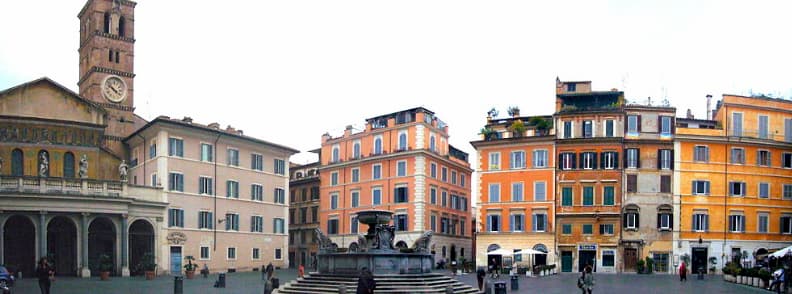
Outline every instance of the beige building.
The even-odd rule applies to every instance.
[[[131,162],[130,181],[136,184],[163,188],[169,203],[167,211],[163,216],[166,240],[158,249],[161,256],[166,256],[167,271],[175,275],[184,270],[183,257],[193,256],[200,265],[206,264],[211,271],[240,270],[250,270],[272,262],[274,266],[287,267],[288,238],[286,225],[288,209],[286,194],[289,189],[288,164],[290,155],[299,151],[244,135],[242,131],[229,127],[222,130],[217,123],[206,125],[195,123],[189,118],[178,120],[160,116],[128,137],[124,142],[129,146]]]

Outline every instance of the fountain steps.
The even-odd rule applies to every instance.
[[[439,274],[425,274],[423,275],[394,275],[376,276],[377,286],[376,293],[434,293],[441,294],[445,293],[446,287],[450,286],[454,289],[454,293],[472,294],[476,294],[480,293],[477,289],[462,283],[450,277]],[[347,293],[355,293],[357,282],[357,277],[349,277],[330,275],[316,274],[287,283],[275,291],[275,293],[294,294],[300,293],[301,294],[338,293],[339,286],[342,285],[346,288]]]

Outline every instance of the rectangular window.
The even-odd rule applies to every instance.
[[[600,224],[599,227],[599,234],[602,235],[613,235],[614,233],[614,225],[612,224]]]
[[[771,155],[770,151],[764,150],[761,150],[757,151],[757,165],[762,166],[771,166]]]
[[[202,143],[201,146],[201,161],[208,162],[212,162],[213,160],[213,145]]]
[[[769,192],[770,188],[769,183],[759,183],[758,188],[758,198],[762,198],[766,199],[769,198]]]
[[[201,246],[200,249],[200,260],[209,260],[210,258],[210,247],[208,246]]]
[[[625,214],[625,228],[628,229],[637,229],[639,225],[639,214],[635,212],[630,212]]]
[[[307,224],[307,213],[308,215],[307,207],[304,207],[300,208],[300,223],[303,224]]]
[[[589,138],[593,137],[593,121],[589,120],[585,120],[584,122],[583,120],[583,137],[585,138]]]
[[[461,173],[460,174],[460,185],[461,187],[465,187],[466,185],[466,175]]]
[[[437,232],[437,216],[433,214],[433,215],[430,216],[430,228],[433,232]]]
[[[372,166],[372,179],[374,180],[381,179],[382,175],[382,167],[380,164],[376,164]]]
[[[785,168],[792,168],[792,153],[783,153],[782,156],[782,167]]]
[[[231,166],[239,166],[239,151],[236,149],[227,149],[227,164]]]
[[[214,221],[213,217],[213,213],[208,211],[199,211],[198,220],[198,228],[201,229],[213,229],[213,225]]]
[[[742,136],[742,113],[732,113],[733,116],[732,119],[733,124],[732,129],[732,135],[738,137]]]
[[[585,235],[592,235],[593,233],[593,225],[591,224],[583,224],[582,227],[582,234]]]
[[[451,172],[451,184],[456,185],[457,183],[457,172],[453,170]]]
[[[629,168],[639,168],[640,162],[639,164],[640,160],[639,149],[633,148],[631,148],[626,150],[626,160],[627,158],[626,167]]]
[[[572,138],[572,122],[570,121],[565,121],[563,125],[564,129],[563,127],[564,132],[563,137],[565,139]]]
[[[534,183],[534,201],[545,201],[546,199],[546,183],[543,181],[537,181],[535,182]]]
[[[543,168],[547,167],[548,150],[534,150],[533,153],[532,161],[534,169],[535,168]]]
[[[515,232],[521,232],[525,230],[524,221],[525,223],[525,216],[522,214],[514,214],[510,215],[510,231]]]
[[[357,234],[359,230],[359,223],[358,218],[356,215],[352,215],[350,221],[350,232],[353,234]]]
[[[282,188],[275,188],[274,191],[274,202],[277,203],[281,204],[285,204],[285,190]]]
[[[660,131],[661,135],[670,135],[672,131],[672,118],[667,116],[661,116],[660,119]]]
[[[769,138],[768,133],[768,126],[769,120],[768,116],[765,115],[761,115],[757,118],[759,118],[759,122],[758,137],[762,139],[767,139]]]
[[[227,248],[227,259],[230,260],[235,260],[236,258],[236,248],[234,247],[231,247]]]
[[[437,190],[435,187],[431,187],[430,190],[430,203],[433,204],[437,204]]]
[[[149,159],[152,159],[156,157],[157,153],[157,148],[156,150],[157,145],[153,140],[152,142],[149,146]]]
[[[182,139],[174,138],[169,138],[169,151],[168,155],[171,156],[182,157],[184,156],[183,147],[183,141]]]
[[[780,218],[780,233],[783,234],[792,234],[792,216],[785,215]]]
[[[251,216],[251,232],[263,232],[263,217],[259,216]]]
[[[583,198],[582,203],[583,201],[583,206],[593,206],[594,204],[594,188],[591,186],[585,186],[587,187],[583,187]]]
[[[730,182],[729,184],[730,196],[745,196],[745,183],[743,182]]]
[[[263,186],[258,184],[252,184],[251,187],[251,200],[258,201],[263,201]]]
[[[664,170],[669,170],[673,169],[673,150],[666,149],[663,149],[659,150],[659,169]]]
[[[573,206],[573,192],[572,187],[562,187],[562,206],[566,207],[570,207]]]
[[[398,161],[397,164],[397,176],[404,177],[402,176],[406,176],[406,172],[407,166],[406,168],[407,162],[405,161]]]
[[[229,198],[239,198],[239,183],[236,181],[231,180],[227,180],[226,187],[227,185],[227,195],[225,195]]]
[[[252,248],[252,259],[255,260],[259,260],[260,258],[260,249],[258,248]]]
[[[336,193],[332,194],[331,193],[330,209],[332,210],[334,210],[338,209],[338,194],[334,194]]]
[[[562,234],[565,235],[571,235],[572,233],[572,225],[570,224],[562,224]]]
[[[732,148],[731,151],[731,163],[734,164],[745,164],[745,150],[742,148]]]
[[[614,169],[618,168],[618,153],[616,152],[603,152],[601,156],[602,157],[602,161],[601,165],[603,169]]]
[[[409,201],[408,196],[408,189],[405,185],[405,187],[396,187],[394,191],[394,202],[397,203],[405,203]]]
[[[339,181],[339,173],[337,172],[332,172],[331,175],[331,181],[330,185],[333,186],[334,186],[338,185]]]
[[[699,212],[693,214],[693,222],[692,227],[695,232],[704,232],[708,231],[708,214]]]
[[[441,205],[444,207],[448,206],[447,205],[447,196],[448,192],[444,190],[441,193]]]
[[[151,174],[151,186],[153,187],[157,187],[159,185],[158,181],[158,177],[156,173],[152,173],[154,174]]]
[[[442,167],[441,170],[441,181],[446,182],[448,181],[448,169],[446,167]]]
[[[560,165],[562,170],[567,170],[574,169],[576,165],[576,155],[575,153],[571,153],[565,152],[567,153],[561,153],[560,156],[561,165]]]
[[[169,227],[184,227],[184,213],[183,209],[174,209],[172,208],[168,210],[169,214],[168,215],[168,221]]]
[[[408,216],[405,214],[399,214],[395,216],[395,222],[396,231],[407,231],[408,229]]]
[[[694,161],[701,162],[708,162],[709,160],[709,150],[707,146],[695,146],[694,149]]]
[[[566,89],[567,87],[567,92],[575,92],[576,90],[576,84],[574,83],[567,83],[566,86],[567,86]]]
[[[594,152],[583,152],[581,155],[581,162],[582,166],[580,166],[584,169],[592,169],[596,168],[597,163],[596,162],[596,153]]]
[[[629,193],[633,193],[637,192],[637,175],[631,174],[630,173],[627,177],[626,191]]]
[[[358,191],[352,191],[351,194],[351,207],[353,207],[354,208],[359,206],[360,194],[360,192]]]
[[[547,227],[547,215],[543,213],[536,213],[538,214],[533,214],[533,225],[532,223],[533,232],[545,232]]]
[[[254,170],[263,171],[263,156],[259,154],[251,154],[251,169]]]
[[[661,213],[657,215],[658,218],[657,223],[658,221],[658,229],[665,230],[671,230],[672,228],[672,214],[666,213]]]
[[[523,151],[514,151],[510,153],[510,168],[513,169],[520,169],[525,168],[525,152]]]
[[[730,215],[729,218],[729,231],[734,233],[739,232],[744,232],[745,230],[745,226],[744,215]]]
[[[523,183],[519,182],[517,183],[512,183],[511,200],[513,202],[519,202],[523,201],[523,193],[524,189],[523,187]]]
[[[692,194],[695,195],[709,195],[710,191],[710,185],[709,181],[693,181],[692,184]]]
[[[285,225],[284,227],[285,222],[284,219],[280,218],[274,218],[273,221],[273,233],[278,234],[284,234],[285,232]]]
[[[199,194],[208,195],[213,195],[213,179],[209,177],[201,176],[199,178]]]
[[[628,134],[633,135],[637,134],[640,131],[639,126],[639,121],[638,116],[634,115],[628,115],[627,118],[627,130]]]
[[[312,207],[311,208],[311,215],[312,223],[318,223],[319,219],[318,218],[318,207],[316,206]]]
[[[615,190],[614,186],[606,186],[604,187],[603,188],[603,205],[610,206],[615,205]]]
[[[769,215],[765,213],[761,213],[759,214],[758,215],[758,221],[757,232],[760,233],[768,233],[769,217]]]
[[[351,181],[352,183],[356,183],[359,182],[360,178],[360,170],[359,168],[355,168],[351,170]]]
[[[274,258],[276,260],[281,260],[283,259],[282,254],[282,250],[281,248],[277,248],[275,249]]]
[[[792,200],[792,184],[783,184],[782,199],[785,200]]]
[[[430,166],[430,175],[431,177],[436,179],[437,177],[437,165],[435,163],[431,163]]]
[[[227,231],[231,230],[235,231],[239,231],[239,214],[231,213],[227,213],[225,216],[225,230]]]
[[[274,159],[273,164],[273,172],[278,175],[285,175],[286,171],[285,165],[285,161],[281,159]]]
[[[372,204],[375,205],[379,205],[381,204],[382,196],[381,188],[373,188],[372,191]]]
[[[614,137],[614,120],[606,120],[605,123],[605,137]]]
[[[184,192],[184,181],[183,174],[179,173],[169,173],[169,190],[174,191]]]
[[[489,186],[489,202],[494,203],[500,202],[500,184],[498,183],[490,183]]]
[[[500,170],[500,153],[498,152],[490,152],[489,155],[489,170]]]
[[[494,215],[488,215],[487,218],[487,227],[489,232],[499,232],[500,230],[500,215],[496,215],[492,214]]]
[[[669,175],[661,175],[660,180],[660,192],[663,193],[671,193],[671,176]]]

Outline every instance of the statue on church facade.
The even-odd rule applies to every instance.
[[[120,180],[126,182],[128,177],[128,166],[125,161],[126,160],[122,160],[122,161],[118,168],[120,176]]]
[[[49,172],[49,162],[46,150],[39,153],[39,176],[42,177],[47,177]]]
[[[88,166],[88,162],[87,155],[83,154],[81,157],[79,164],[79,170],[78,172],[79,178],[87,178]]]

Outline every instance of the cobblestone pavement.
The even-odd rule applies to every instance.
[[[628,274],[595,274],[595,286],[592,293],[605,293],[609,294],[620,293],[640,294],[657,293],[667,294],[688,293],[704,294],[717,293],[770,293],[772,292],[756,288],[727,282],[719,275],[706,276],[704,280],[697,280],[695,275],[688,275],[688,282],[680,282],[678,276],[661,274],[646,275]],[[536,293],[547,294],[562,293],[567,294],[581,293],[576,284],[579,274],[568,273],[542,277],[519,277],[519,290],[513,292],[508,277],[501,276],[501,280],[507,283],[508,293]],[[477,282],[474,274],[456,276],[459,281],[478,287]]]
[[[653,275],[618,274],[595,274],[596,283],[593,293],[625,293],[636,294],[661,293],[665,294],[688,293],[704,294],[715,293],[771,293],[768,291],[723,281],[721,276],[707,276],[705,280],[696,280],[696,276],[689,276],[689,282],[680,283],[677,276],[657,274]],[[125,293],[146,294],[173,293],[174,283],[172,276],[161,276],[149,282],[142,277],[111,277],[111,281],[100,281],[98,277],[87,279],[72,277],[58,277],[52,288],[52,294],[93,293]],[[214,281],[218,279],[216,274],[211,275],[206,279],[197,276],[192,280],[184,280],[184,293],[264,293],[260,272],[245,272],[227,274],[227,286],[223,289],[213,288]],[[552,294],[557,293],[572,294],[581,292],[575,285],[578,274],[561,274],[553,276],[531,278],[523,276],[519,277],[519,291],[510,291],[510,281],[502,276],[501,280],[507,282],[508,293],[531,293]],[[39,293],[37,280],[27,278],[19,281],[13,289],[14,294]],[[286,269],[275,271],[282,285],[296,278],[296,270]],[[456,276],[458,280],[475,287],[477,284],[474,273]]]

